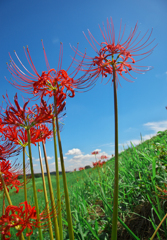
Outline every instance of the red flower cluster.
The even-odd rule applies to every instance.
[[[67,73],[72,64],[69,67],[66,71],[62,69],[63,44],[61,43],[60,47],[59,60],[57,71],[53,68],[51,69],[47,58],[44,46],[42,40],[42,43],[47,70],[48,71],[43,71],[41,75],[38,73],[35,67],[30,54],[28,47],[27,46],[26,51],[24,47],[24,51],[29,64],[34,73],[34,74],[30,73],[20,60],[18,56],[15,51],[15,54],[18,60],[24,69],[27,73],[26,75],[15,63],[10,55],[10,64],[8,65],[8,69],[14,78],[14,80],[9,81],[10,83],[18,89],[24,92],[32,94],[36,96],[42,97],[47,95],[50,97],[54,95],[54,91],[56,91],[56,94],[57,102],[61,97],[62,103],[66,97],[67,92],[69,97],[74,97],[75,94],[74,89],[76,87],[75,84],[73,77]],[[75,77],[79,70],[76,69],[76,72],[74,76]],[[65,94],[64,92],[65,89]]]
[[[43,192],[43,190],[42,189],[38,189],[37,192]]]
[[[22,170],[20,170],[21,168],[21,164],[16,164],[16,162],[15,161],[12,165],[10,161],[0,161],[0,171],[4,180],[6,186],[9,192],[9,186],[12,190],[13,186],[16,190],[16,194],[17,192],[18,194],[19,188],[23,186],[23,183],[20,183],[19,179],[18,181],[18,176],[23,174]],[[3,185],[0,178],[0,189],[2,192],[3,188]]]
[[[105,155],[103,155],[99,158],[102,160],[103,159],[107,159],[109,158]]]
[[[80,167],[79,170],[80,171],[86,169],[84,167]]]
[[[16,148],[16,147],[13,142],[5,141],[7,140],[3,138],[4,126],[2,123],[2,119],[0,117],[0,138],[1,142],[0,149],[0,160],[4,160],[4,161],[10,157],[12,157],[18,155],[19,155],[21,149],[20,148]]]
[[[2,235],[3,233],[4,238],[2,239],[6,240],[10,239],[11,236],[10,229],[11,228],[15,227],[17,230],[16,236],[20,236],[22,232],[23,232],[25,228],[29,228],[31,230],[30,233],[26,233],[26,235],[27,237],[31,235],[32,235],[33,231],[34,228],[38,228],[40,223],[44,220],[47,218],[44,211],[40,214],[40,222],[37,220],[37,216],[36,212],[35,207],[31,207],[26,201],[21,203],[20,202],[19,206],[15,206],[11,205],[7,206],[6,211],[5,209],[5,214],[1,216],[0,221],[0,231]],[[6,235],[10,237],[8,237],[4,236]],[[23,206],[24,204],[24,208]]]
[[[90,154],[95,155],[96,155],[100,152],[97,151],[95,151]]]
[[[107,162],[103,161],[102,163],[100,159],[99,161],[95,162],[93,162],[94,169],[96,167],[101,167]]]
[[[26,147],[28,144],[28,138],[26,129],[22,129],[17,126],[8,126],[3,129],[3,134],[6,141],[7,139],[12,142],[13,142],[17,145],[22,145],[20,146]],[[52,131],[44,124],[39,125],[41,126],[34,126],[30,128],[31,143],[35,145],[36,145],[36,143],[44,140],[45,142],[46,138],[50,138],[52,135]]]
[[[15,106],[15,107],[11,104],[9,100],[8,95],[6,95],[9,103],[4,113],[5,114],[0,113],[0,116],[2,120],[2,124],[6,124],[24,127],[25,129],[29,129],[35,125],[35,124],[39,124],[45,122],[50,122],[50,119],[53,117],[52,112],[52,107],[50,104],[48,108],[46,102],[42,99],[41,98],[41,103],[39,107],[37,104],[31,108],[26,109],[27,106],[29,102],[28,100],[24,105],[23,108],[20,107],[18,102],[17,93],[16,94],[14,98]],[[5,97],[3,96],[5,100],[6,101]]]
[[[132,82],[123,75],[127,73],[130,77],[134,78],[130,73],[131,70],[137,73],[144,73],[153,68],[149,66],[139,66],[134,64],[140,61],[150,55],[153,51],[156,46],[152,47],[148,52],[142,52],[145,48],[149,46],[155,39],[149,42],[152,32],[147,36],[146,40],[144,40],[148,32],[140,39],[139,38],[140,33],[136,35],[138,27],[136,24],[134,29],[130,31],[129,37],[125,42],[121,43],[125,30],[125,26],[122,35],[121,32],[121,23],[120,26],[119,36],[116,44],[115,37],[115,31],[113,22],[111,17],[110,20],[110,24],[107,18],[107,31],[105,28],[103,23],[103,30],[100,28],[104,41],[100,43],[95,39],[89,30],[88,31],[89,36],[91,41],[85,36],[91,46],[97,54],[95,57],[91,57],[84,53],[79,52],[77,48],[74,47],[73,49],[82,59],[81,61],[75,60],[77,65],[83,66],[80,70],[84,72],[83,76],[79,79],[80,83],[77,89],[82,89],[94,86],[99,77],[102,76],[102,80],[108,76],[110,76],[107,82],[108,83],[113,75],[113,67],[115,70],[116,75],[116,79],[117,85],[119,81],[118,74],[126,80]],[[139,57],[139,59],[135,60],[136,57]],[[98,45],[99,49],[95,46]],[[141,53],[137,52],[141,51]]]
[[[7,142],[7,141],[3,143],[0,145],[0,160],[3,160],[4,161],[10,157],[13,157],[19,155],[21,149],[20,148],[16,148],[16,146],[12,143],[14,142]]]

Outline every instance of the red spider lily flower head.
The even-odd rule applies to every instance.
[[[105,161],[101,162],[101,160],[100,160],[96,162],[92,162],[93,164],[94,169],[95,168],[98,167],[102,167],[104,163],[105,165],[106,162]]]
[[[80,171],[86,169],[84,167],[80,167],[79,170]]]
[[[17,237],[21,235],[25,228],[27,228],[31,230],[28,234],[27,232],[26,235],[27,237],[33,234],[33,230],[36,228],[39,228],[39,223],[46,223],[43,221],[46,221],[48,217],[45,210],[40,214],[40,219],[38,222],[37,218],[37,214],[35,208],[35,206],[33,207],[27,203],[27,201],[20,203],[19,206],[16,206],[10,205],[6,208],[5,213],[5,214],[1,216],[0,221],[0,231],[3,236],[7,235],[10,237],[11,237],[10,228],[16,228],[18,232],[16,234]],[[5,239],[9,239],[11,238],[7,238]],[[46,226],[41,226],[43,227],[47,226],[45,225]]]
[[[52,117],[52,108],[51,103],[48,107],[46,103],[43,99],[41,99],[40,107],[37,104],[35,105],[31,108],[27,108],[29,101],[28,101],[24,104],[23,108],[21,108],[18,102],[17,94],[15,95],[14,100],[16,106],[13,106],[10,102],[7,94],[6,94],[9,104],[6,102],[8,104],[4,114],[0,113],[0,115],[2,119],[2,124],[5,124],[19,126],[26,128],[24,129],[29,129],[35,125],[38,124],[45,122],[50,122],[50,120]],[[4,98],[6,101],[5,97]]]
[[[12,142],[13,142],[17,145],[21,145],[22,147],[26,147],[28,144],[28,138],[26,129],[15,126],[7,126],[7,127],[3,129],[3,134],[6,141],[7,139]],[[31,127],[30,129],[31,143],[35,145],[36,147],[36,143],[44,140],[45,142],[47,137],[48,138],[52,137],[52,130],[48,130],[50,129],[44,124],[39,125]]]
[[[69,97],[74,97],[75,93],[74,90],[75,86],[73,77],[74,78],[78,72],[78,70],[74,71],[69,75],[68,76],[68,71],[73,63],[71,63],[68,69],[63,71],[62,67],[63,45],[61,42],[60,47],[59,60],[57,70],[56,70],[50,67],[46,54],[44,46],[42,40],[42,43],[47,70],[48,71],[43,71],[42,74],[39,74],[36,69],[31,57],[28,47],[28,45],[26,49],[24,47],[24,51],[29,64],[33,72],[32,74],[23,64],[19,58],[16,52],[15,53],[16,58],[17,58],[24,70],[22,71],[15,63],[12,58],[10,54],[9,53],[10,59],[10,64],[8,65],[8,69],[9,71],[12,75],[14,79],[15,80],[11,79],[10,83],[18,89],[24,92],[32,94],[35,96],[44,96],[48,95],[49,97],[53,96],[54,92],[54,90],[58,91],[64,94],[64,96],[66,96],[67,92]],[[72,73],[75,76],[71,77]]]
[[[76,168],[73,170],[76,171]]]
[[[9,192],[9,188],[12,189],[14,187],[16,189],[16,193],[18,193],[20,188],[22,188],[24,183],[22,183],[18,180],[18,176],[21,175],[23,175],[23,171],[22,164],[16,162],[16,161],[12,163],[8,160],[9,161],[0,161],[0,173],[3,178],[4,181],[7,187],[7,188]],[[29,164],[28,161],[25,167],[26,172],[29,171]],[[0,178],[0,190],[4,189],[3,188],[3,185]],[[29,180],[30,179],[27,179],[27,183]]]
[[[105,155],[103,155],[99,158],[102,160],[103,159],[107,159],[109,158]]]
[[[38,189],[37,192],[43,192],[43,190],[42,189]]]
[[[3,134],[4,130],[4,125],[2,123],[2,119],[0,119],[0,138],[1,142],[0,149],[0,160],[5,160],[9,158],[9,157],[13,157],[19,155],[21,149],[16,147],[13,142],[10,142],[5,139],[4,138]]]
[[[83,58],[82,61],[75,60],[77,65],[81,65],[84,75],[79,79],[80,85],[78,85],[78,89],[82,89],[86,87],[94,86],[99,76],[102,76],[102,80],[110,75],[108,82],[113,75],[113,68],[115,69],[116,75],[116,80],[117,86],[119,81],[118,75],[122,77],[126,80],[132,82],[124,76],[127,74],[134,79],[130,72],[133,71],[142,74],[151,69],[153,67],[143,66],[139,66],[135,64],[150,55],[153,51],[156,46],[145,52],[142,51],[151,44],[155,39],[149,42],[152,32],[147,36],[148,30],[139,40],[140,31],[138,35],[137,32],[138,27],[136,22],[135,28],[133,30],[131,29],[129,36],[125,42],[122,42],[125,30],[125,26],[122,35],[121,32],[121,23],[120,26],[119,36],[117,42],[115,40],[115,31],[113,22],[111,17],[110,19],[111,23],[107,18],[107,31],[103,23],[103,30],[100,28],[104,41],[100,43],[95,39],[88,29],[90,40],[85,36],[89,43],[92,47],[96,53],[96,56],[90,58],[85,52],[84,54],[80,52],[75,48],[73,49],[77,54]],[[99,48],[95,47],[98,46]]]
[[[95,168],[98,164],[98,162],[92,162],[92,163]]]
[[[10,142],[7,141],[3,142],[0,146],[0,160],[3,160],[4,161],[9,158],[12,157],[19,155],[21,150],[20,148],[16,148],[16,147],[13,142]]]
[[[96,155],[100,152],[97,151],[94,151],[90,154],[95,155]]]

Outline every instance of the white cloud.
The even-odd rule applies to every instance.
[[[32,157],[32,160],[34,160],[34,157]],[[30,158],[27,158],[27,162],[29,159]]]
[[[47,160],[49,160],[53,159],[53,155],[52,157],[48,156],[47,155]],[[34,161],[40,162],[39,161],[41,160],[39,158]],[[42,159],[43,162],[44,158],[44,156]]]
[[[152,130],[155,132],[151,134],[142,135],[142,140],[145,141],[151,138],[156,135],[158,131],[163,131],[167,129],[167,121],[161,121],[157,122],[149,122],[145,124],[142,124],[150,130]],[[141,143],[141,138],[137,139],[135,139],[129,140],[122,144],[118,144],[123,146],[125,147],[130,146],[131,148],[131,143],[132,141],[133,145],[137,145]]]
[[[163,131],[167,129],[167,121],[162,121],[158,122],[149,122],[143,125],[150,129],[154,131],[155,135],[158,131]]]
[[[96,149],[93,151],[92,152],[96,151],[97,152],[101,152],[101,149]]]
[[[72,148],[74,149],[68,150],[68,152],[64,155],[77,155],[82,154],[80,149],[76,148]]]
[[[92,162],[95,162],[97,158],[97,162],[99,160],[102,155],[106,155],[109,159],[111,156],[110,156],[105,152],[101,152],[101,153],[96,155],[96,157],[95,159],[95,155],[89,154],[84,154],[86,155],[80,154],[82,155],[75,156],[68,161],[69,162],[74,165],[69,165],[74,167],[73,168],[72,171],[74,168],[85,167],[87,165],[93,166]],[[99,150],[98,148],[97,150]]]
[[[40,161],[38,157],[38,159],[34,160],[38,162]],[[42,162],[44,159],[45,158],[42,158]]]

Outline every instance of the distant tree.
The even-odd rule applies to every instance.
[[[19,179],[23,179],[23,175],[19,175],[18,178]]]
[[[40,178],[41,176],[41,174],[34,174],[35,178]]]
[[[92,167],[88,165],[84,167],[86,168],[84,169],[88,169]]]

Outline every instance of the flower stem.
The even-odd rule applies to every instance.
[[[50,216],[49,208],[49,204],[47,194],[45,179],[43,167],[40,148],[40,143],[38,142],[39,157],[40,161],[41,170],[42,176],[43,185],[45,200],[46,207],[48,216],[48,222],[49,230],[50,240],[51,240],[55,239],[53,237],[52,224]]]
[[[51,200],[52,208],[54,212],[54,226],[55,230],[56,240],[60,240],[59,228],[58,225],[57,218],[57,214],[56,209],[54,196],[53,191],[51,179],[50,174],[48,162],[47,157],[45,145],[43,140],[42,142],[44,154],[45,162],[47,173],[48,182],[49,186],[50,196]]]
[[[115,171],[114,194],[114,199],[113,212],[112,227],[112,231],[111,240],[117,240],[117,227],[118,209],[118,113],[117,98],[117,94],[116,79],[116,75],[115,66],[113,66],[113,72],[114,90],[114,103],[115,121]]]
[[[9,195],[6,185],[3,178],[2,173],[0,173],[0,177],[4,190],[6,196],[8,201],[9,205],[12,205],[12,202]]]
[[[65,199],[66,208],[67,216],[68,226],[69,236],[70,240],[74,240],[74,235],[73,231],[72,218],[71,214],[70,203],[68,191],[66,176],[64,163],[63,156],[61,141],[59,127],[57,113],[57,107],[56,96],[56,92],[54,89],[54,108],[56,120],[57,135],[58,139],[59,151],[61,164],[63,180],[64,187]]]
[[[26,173],[25,158],[25,147],[23,147],[23,169],[24,183],[24,193],[25,201],[29,202],[27,200],[27,193],[26,178]],[[28,234],[30,232],[28,228],[26,230]],[[30,236],[29,237],[28,235],[27,240],[30,240]]]
[[[63,234],[62,219],[61,201],[60,187],[59,178],[58,160],[57,151],[56,135],[55,117],[54,116],[52,120],[53,128],[53,133],[54,143],[55,159],[56,175],[57,192],[58,207],[59,211],[60,211],[58,216],[59,224],[60,236],[60,240],[63,240]]]
[[[24,181],[24,193],[25,201],[27,201],[27,192],[26,179],[26,172],[25,159],[25,147],[23,147],[23,167]]]
[[[29,156],[30,163],[31,173],[33,188],[35,203],[36,210],[37,216],[37,220],[40,221],[39,209],[36,190],[35,180],[33,167],[32,156],[31,148],[31,144],[30,129],[27,129],[28,142]],[[42,240],[43,240],[43,237],[41,228],[41,224],[39,222],[39,239]]]
[[[0,173],[0,177],[4,190],[5,193],[8,201],[9,205],[13,205],[8,192],[7,188],[5,183],[1,172]],[[23,233],[21,233],[20,240],[25,240],[24,237]]]
[[[152,236],[150,240],[154,240],[153,239],[158,231],[160,227],[164,221],[167,217],[167,213],[163,218],[155,231]]]

